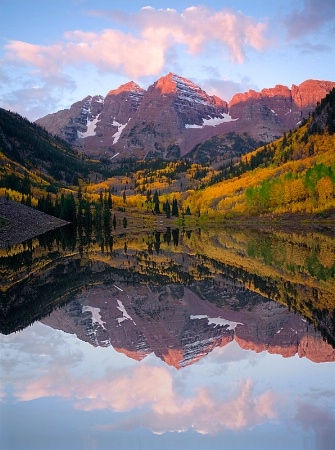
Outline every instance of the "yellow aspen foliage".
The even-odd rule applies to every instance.
[[[319,201],[324,204],[326,201],[332,199],[334,196],[334,186],[329,176],[320,179],[317,183],[315,188],[319,198]]]
[[[307,188],[305,184],[301,178],[292,181],[290,188],[291,190],[291,198],[293,202],[297,202],[303,200],[308,196],[308,192]]]

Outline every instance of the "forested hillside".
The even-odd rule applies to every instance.
[[[5,189],[7,194],[16,199],[19,193],[32,198],[37,198],[46,192],[56,192],[61,187],[78,185],[80,178],[87,181],[94,174],[100,178],[108,175],[100,161],[91,160],[71,147],[68,143],[57,137],[50,134],[44,129],[17,114],[0,108],[0,192],[3,196]]]
[[[233,166],[230,179],[191,193],[183,204],[189,208],[192,213],[205,214],[213,217],[219,214],[226,217],[249,216],[267,213],[279,214],[286,213],[321,213],[325,215],[335,207],[335,90],[332,90],[318,106],[312,116],[295,131],[285,134],[283,138],[262,147],[242,157],[242,160]]]

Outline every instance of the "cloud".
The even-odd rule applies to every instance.
[[[264,422],[276,420],[277,414],[276,407],[278,400],[272,392],[268,391],[258,395],[253,392],[253,386],[251,380],[247,380],[240,385],[236,394],[228,399],[222,399],[208,387],[200,387],[194,396],[184,397],[172,390],[166,395],[156,398],[151,404],[150,410],[126,419],[117,425],[107,426],[100,428],[106,431],[117,428],[129,430],[141,426],[151,429],[154,433],[161,434],[167,432],[180,432],[192,429],[201,434],[215,434],[226,431],[227,429],[235,431],[248,428],[249,429]]]
[[[5,94],[0,94],[0,100],[1,106],[5,109],[12,110],[24,116],[28,116],[30,120],[34,120],[45,115],[45,111],[51,111],[56,110],[60,103],[60,99],[65,91],[72,92],[76,89],[76,84],[72,78],[64,75],[53,75],[51,76],[47,76],[41,79],[36,79],[28,81],[23,81],[23,86],[19,89],[15,89]]]
[[[116,29],[106,29],[100,32],[85,32],[78,30],[68,32],[64,34],[63,41],[48,46],[36,45],[20,41],[9,41],[5,47],[7,59],[14,63],[26,64],[36,68],[45,76],[60,74],[66,66],[79,66],[83,64],[92,64],[102,72],[111,71],[124,74],[135,78],[159,74],[164,68],[172,49],[179,46],[191,55],[196,56],[203,53],[209,46],[214,46],[222,55],[237,63],[242,63],[245,58],[246,50],[250,48],[262,52],[268,44],[266,36],[267,24],[263,22],[258,22],[251,17],[244,16],[241,12],[234,13],[226,10],[215,12],[205,7],[193,7],[185,9],[181,14],[172,9],[156,9],[149,7],[141,9],[137,14],[121,14],[95,11],[96,15],[111,15],[132,31],[127,32]]]
[[[331,47],[327,45],[323,44],[314,44],[306,42],[305,43],[299,44],[296,46],[302,53],[307,54],[318,54],[322,52],[329,52],[331,49]]]
[[[36,374],[33,379],[21,381],[14,386],[14,394],[19,401],[29,401],[40,398],[56,396],[71,399],[75,408],[84,411],[108,409],[118,413],[132,412],[127,417],[122,413],[120,423],[98,428],[105,431],[113,429],[130,429],[142,426],[151,430],[155,433],[164,433],[168,431],[185,431],[191,429],[203,434],[214,434],[228,430],[239,430],[253,427],[265,422],[276,420],[279,401],[275,394],[270,391],[255,394],[251,380],[244,380],[238,387],[236,392],[227,398],[219,395],[209,386],[200,386],[190,394],[185,392],[186,386],[177,385],[169,368],[142,364],[132,367],[125,373],[110,371],[98,378],[89,373],[78,377],[63,365],[51,364],[48,371]]]
[[[242,92],[246,92],[250,89],[258,90],[258,88],[249,78],[243,77],[240,82],[235,82],[230,80],[226,80],[219,77],[214,77],[201,80],[201,86],[208,94],[212,95],[216,95],[226,101],[229,102],[234,95]]]
[[[4,386],[8,382],[12,387],[12,394],[17,401],[25,402],[48,397],[61,397],[69,400],[77,410],[86,411],[109,410],[119,414],[115,417],[120,423],[105,426],[100,430],[137,428],[142,426],[156,433],[164,433],[168,431],[185,431],[192,428],[199,433],[213,434],[227,430],[237,430],[249,428],[265,422],[276,420],[279,400],[272,391],[255,392],[252,381],[247,380],[235,385],[235,389],[217,391],[212,382],[196,383],[196,387],[192,389],[180,378],[176,377],[176,371],[165,366],[157,365],[157,360],[153,359],[151,363],[144,362],[130,366],[109,367],[109,364],[99,369],[85,364],[80,346],[72,350],[70,337],[60,332],[54,332],[50,341],[50,330],[46,327],[39,325],[38,331],[11,337],[7,340],[12,350],[1,355],[1,363],[4,370]],[[48,345],[52,345],[51,357]]]
[[[301,401],[297,401],[297,412],[295,420],[306,431],[314,430],[316,438],[316,448],[325,450],[332,449],[334,444],[334,416],[324,409],[307,402]]]
[[[335,30],[334,24],[335,10],[335,2],[332,0],[323,0],[321,4],[319,0],[305,0],[303,3],[303,8],[299,10],[297,9],[293,10],[283,21],[287,29],[287,34],[290,41],[316,32],[324,26],[328,25],[332,27],[333,34]]]

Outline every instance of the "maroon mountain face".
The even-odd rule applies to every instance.
[[[215,124],[229,119],[227,103],[217,97],[211,97],[193,83],[181,77],[171,73],[161,78],[148,89],[140,106],[124,131],[116,147],[120,153],[133,154],[140,156],[148,154],[163,156],[168,158],[172,156],[178,157],[187,151],[187,136],[191,134],[190,130],[202,129],[205,121]]]
[[[227,284],[227,303],[220,308],[201,298],[195,290],[178,285],[150,287],[143,284],[136,287],[120,284],[116,286],[95,286],[84,292],[73,301],[61,309],[54,310],[50,316],[42,320],[43,323],[57,329],[76,334],[78,338],[95,346],[112,346],[118,351],[136,360],[140,360],[152,352],[168,364],[178,369],[197,362],[215,348],[224,346],[235,340],[242,348],[259,352],[266,351],[288,357],[298,354],[315,362],[335,361],[335,350],[323,340],[322,336],[300,316],[289,311],[284,306],[265,299],[259,294],[242,292],[246,303],[244,308],[236,310],[232,309],[232,303],[239,304],[241,288]],[[218,288],[206,286],[206,291],[212,297],[219,294]]]
[[[38,124],[44,127],[53,134],[58,135],[72,144],[81,147],[89,154],[95,154],[101,156],[117,142],[124,128],[139,106],[143,97],[145,91],[134,82],[130,82],[121,86],[115,90],[111,90],[105,97],[99,96],[93,97],[89,96],[80,102],[75,103],[69,110],[63,110],[53,114],[48,115],[37,121]],[[113,152],[109,152],[109,156],[113,156]]]
[[[145,91],[134,82],[130,82],[121,86],[115,90],[111,90],[104,99],[104,108],[94,122],[88,120],[86,133],[79,133],[76,144],[83,147],[90,154],[96,154],[96,149],[105,148],[111,148],[118,141],[123,130],[136,112],[140,105]]]
[[[218,134],[226,134],[230,132],[242,133],[246,132],[256,139],[268,142],[281,136],[286,132],[297,127],[303,118],[313,111],[317,103],[335,86],[335,82],[312,80],[308,80],[297,86],[293,85],[291,89],[281,85],[258,92],[251,90],[242,94],[236,94],[229,103],[215,96],[210,96],[199,87],[190,81],[177,75],[170,73],[157,81],[145,91],[132,81],[109,92],[105,98],[100,96],[88,97],[72,105],[70,109],[45,116],[36,122],[52,133],[58,135],[79,147],[87,154],[112,158],[119,157],[144,157],[157,156],[174,159],[185,155],[197,145]]]
[[[284,132],[295,129],[301,122],[305,118],[315,109],[317,103],[329,93],[335,86],[335,82],[312,80],[308,80],[297,86],[293,84],[291,91],[287,86],[277,85],[275,88],[263,89],[260,93],[250,89],[247,93],[241,94],[236,94],[229,103],[229,112],[233,118],[238,119],[237,126],[247,132],[254,137],[267,142],[282,136]]]

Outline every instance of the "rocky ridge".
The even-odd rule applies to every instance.
[[[229,103],[215,96],[210,96],[194,83],[173,73],[169,73],[158,80],[145,91],[132,81],[109,92],[106,97],[90,96],[72,105],[70,109],[45,116],[36,122],[49,131],[64,138],[79,147],[88,154],[113,158],[118,157],[147,157],[156,156],[175,159],[188,153],[197,145],[216,135],[234,132],[241,134],[246,132],[256,140],[268,142],[281,136],[286,132],[294,128],[315,109],[317,103],[335,86],[335,82],[314,80],[308,80],[297,86],[288,87],[280,85],[257,92],[253,90],[235,95]]]
[[[283,306],[268,300],[255,293],[243,291],[243,298],[251,297],[249,303],[243,308],[234,309],[233,304],[239,304],[240,287],[227,285],[225,289],[212,287],[205,289],[208,294],[221,297],[225,304],[220,308],[203,299],[190,288],[186,288],[180,285],[172,285],[163,287],[145,286],[132,287],[121,284],[108,287],[102,286],[92,287],[63,308],[53,311],[49,317],[42,319],[43,323],[57,329],[76,334],[78,338],[95,346],[107,347],[111,345],[118,351],[129,357],[139,361],[152,352],[169,365],[178,369],[197,362],[204,357],[216,347],[222,347],[235,340],[241,348],[258,352],[266,351],[286,357],[291,357],[297,354],[316,362],[335,360],[335,350],[321,338],[319,333],[300,316],[289,311]],[[200,285],[195,288],[204,294],[204,287]]]

